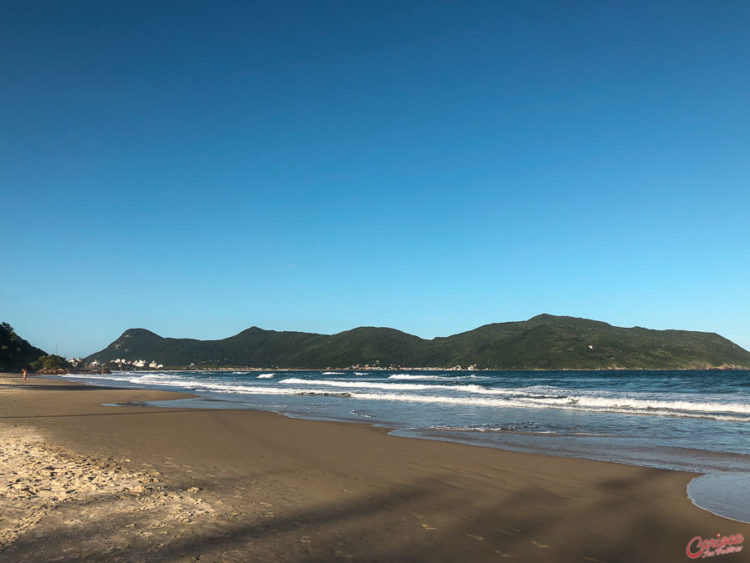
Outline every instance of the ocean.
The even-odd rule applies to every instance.
[[[479,371],[406,371],[137,371],[98,375],[67,375],[68,379],[99,385],[194,392],[198,398],[152,403],[157,406],[266,410],[305,419],[364,422],[393,429],[393,435],[459,442],[473,445],[696,472],[702,475],[691,482],[687,492],[694,504],[725,517],[750,523],[750,370],[675,371],[551,371],[547,372]]]

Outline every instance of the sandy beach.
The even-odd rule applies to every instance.
[[[53,379],[31,378],[26,384],[16,375],[0,375],[0,558],[4,561],[84,559],[97,560],[316,561],[682,561],[690,538],[742,533],[750,538],[750,525],[724,519],[694,507],[684,492],[692,474],[388,436],[385,430],[364,425],[296,420],[265,412],[114,407],[105,404],[184,397],[175,393],[90,387]],[[746,561],[745,552],[721,556],[723,561]]]

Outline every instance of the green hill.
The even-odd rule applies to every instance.
[[[103,350],[88,357],[88,361],[110,362],[116,359],[154,361],[167,367],[247,367],[323,369],[368,365],[422,367],[444,367],[476,365],[480,369],[682,369],[730,366],[750,368],[750,353],[732,342],[714,333],[615,327],[603,322],[571,317],[540,315],[526,321],[490,324],[459,334],[427,340],[389,328],[362,327],[332,335],[296,332],[276,332],[253,327],[229,338],[209,341],[165,338],[145,329],[129,329]]]
[[[16,334],[12,326],[4,322],[0,324],[0,372],[17,372],[24,368],[30,368],[31,364],[36,361],[41,357],[47,355],[44,351],[33,346],[27,341]]]

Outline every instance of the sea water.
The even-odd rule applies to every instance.
[[[705,473],[689,485],[688,493],[696,505],[726,517],[750,522],[750,373],[746,370],[676,371],[556,371],[545,372],[477,371],[377,371],[139,371],[97,375],[70,375],[65,377],[94,384],[192,392],[199,398],[152,403],[163,406],[259,409],[309,419],[365,422],[391,428],[394,435],[460,442],[467,444]]]

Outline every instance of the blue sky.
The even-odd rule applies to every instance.
[[[332,333],[362,325],[390,326],[425,337],[452,334],[490,322],[521,320],[543,312],[595,318],[619,325],[715,331],[750,349],[750,32],[750,4],[743,2],[267,2],[80,2],[4,2],[0,22],[3,86],[0,90],[0,234],[3,240],[0,318],[43,349],[81,355],[99,350],[129,327],[145,327],[168,337],[224,338],[248,327]]]

